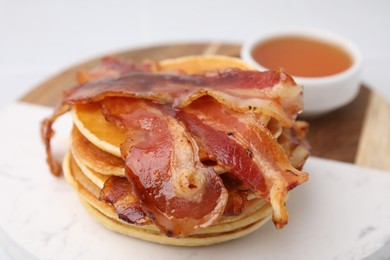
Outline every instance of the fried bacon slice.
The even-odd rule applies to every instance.
[[[217,73],[209,73],[205,75],[178,75],[135,71],[118,77],[89,82],[70,89],[64,93],[64,98],[55,110],[53,115],[43,122],[41,130],[48,157],[48,163],[54,175],[60,175],[61,171],[59,166],[51,156],[50,140],[53,134],[52,125],[57,118],[68,111],[72,105],[99,102],[106,97],[117,96],[122,96],[147,99],[175,107],[182,108],[187,106],[200,97],[207,95],[211,96],[224,105],[240,112],[252,111],[272,116],[288,127],[292,126],[297,114],[302,108],[302,88],[296,84],[291,77],[283,72],[269,71],[265,72],[251,71],[241,71],[234,68]]]
[[[127,222],[138,225],[151,224],[150,220],[144,212],[142,208],[139,200],[134,194],[132,186],[126,177],[112,176],[104,183],[104,186],[101,190],[99,200],[109,203],[113,206],[117,213],[119,218]],[[219,176],[222,178],[225,187],[228,192],[228,197],[223,214],[225,216],[237,216],[243,213],[248,203],[248,190],[242,187],[242,183],[229,173],[225,173]]]
[[[223,216],[239,216],[244,212],[249,201],[248,198],[248,190],[236,177],[229,173],[223,173],[221,177],[228,192],[228,200],[225,209]]]
[[[293,126],[294,127],[288,128],[284,128],[281,133],[281,134],[277,139],[280,144],[288,156],[291,163],[296,169],[302,169],[303,166],[310,153],[310,146],[306,139],[306,135],[308,131],[309,126],[307,122],[303,121],[296,121]]]
[[[169,113],[169,108],[166,113],[162,107],[147,100],[124,98],[107,98],[102,101],[103,112],[106,118],[124,129],[127,139],[121,146],[121,152],[126,164],[126,176],[133,185],[135,195],[140,198],[143,210],[166,235],[178,237],[193,233],[197,228],[211,225],[223,214],[227,199],[227,193],[222,180],[211,167],[205,167],[200,161],[198,154],[198,146],[194,139],[189,135],[184,127]]]
[[[146,224],[150,224],[151,222],[146,215],[142,209],[140,202],[137,197],[133,193],[133,189],[130,183],[126,178],[122,177],[115,176],[111,176],[105,183],[100,193],[100,200],[112,204],[115,209],[117,213],[119,218],[127,222],[134,224],[141,225]]]
[[[178,112],[178,118],[184,121],[188,129],[201,143],[205,148],[226,170],[234,175],[256,193],[257,197],[264,198],[270,201],[273,209],[273,220],[276,226],[280,228],[287,224],[288,218],[288,214],[285,205],[285,199],[288,191],[298,185],[306,181],[309,175],[296,169],[292,166],[283,149],[266,127],[256,120],[256,116],[252,113],[238,113],[222,105],[210,97],[205,97],[194,102],[189,106]]]
[[[284,72],[268,71],[264,72],[254,71],[243,71],[236,69],[229,69],[216,73],[207,73],[203,75],[179,75],[163,73],[156,73],[133,71],[119,77],[96,81],[81,85],[66,91],[63,103],[70,105],[74,104],[96,102],[101,100],[105,97],[116,96],[122,96],[152,100],[162,104],[167,104],[179,108],[185,107],[195,100],[203,96],[212,96],[221,103],[239,112],[253,111],[271,116],[279,120],[283,125],[291,127],[298,113],[302,108],[302,90],[300,86],[296,85],[292,78]]]

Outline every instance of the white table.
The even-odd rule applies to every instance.
[[[363,1],[351,1],[335,0],[321,1],[299,0],[289,2],[280,0],[255,1],[243,0],[234,2],[225,0],[211,1],[206,0],[190,1],[168,0],[160,1],[156,0],[112,1],[26,1],[0,0],[0,82],[1,86],[0,109],[13,102],[22,94],[51,75],[83,60],[110,52],[136,47],[161,43],[199,41],[222,41],[241,42],[248,38],[275,28],[298,27],[317,27],[338,33],[354,41],[360,48],[364,57],[364,66],[363,79],[366,84],[390,100],[389,72],[390,68],[390,1],[383,0]],[[6,253],[0,249],[0,259],[6,259]],[[3,244],[0,233],[0,244]]]

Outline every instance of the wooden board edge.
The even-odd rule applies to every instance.
[[[357,165],[390,171],[390,105],[385,98],[374,91],[372,91],[370,95],[369,102],[364,121],[359,143],[355,162]],[[387,155],[388,159],[383,159],[387,157],[379,156],[380,155]]]
[[[152,59],[161,59],[172,58],[189,55],[218,55],[239,56],[240,45],[236,43],[225,43],[214,41],[216,42],[204,43],[180,43],[176,45],[169,44],[163,45],[152,46],[141,48],[136,48],[129,50],[120,51],[100,56],[102,57],[110,55],[132,59],[137,62],[148,57]],[[32,89],[19,98],[18,101],[52,107],[58,102],[62,91],[76,84],[74,78],[69,78],[69,75],[75,75],[80,68],[88,68],[97,65],[100,60],[100,57],[96,58],[93,58],[84,62],[71,66],[63,71],[54,75]]]

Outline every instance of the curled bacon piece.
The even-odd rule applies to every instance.
[[[115,176],[111,176],[105,183],[100,193],[100,200],[104,201],[113,205],[117,213],[119,218],[127,222],[139,225],[150,224],[150,221],[142,209],[139,200],[134,196],[132,187],[130,183],[126,178],[122,177]]]
[[[281,145],[286,153],[289,157],[289,160],[294,167],[301,170],[305,162],[310,153],[310,146],[306,139],[306,135],[309,126],[307,122],[303,121],[296,121],[292,128],[286,128],[282,131],[280,136],[278,137],[278,141]]]
[[[269,200],[273,208],[273,220],[276,226],[280,228],[287,224],[288,218],[288,214],[285,205],[285,198],[289,190],[306,181],[308,177],[307,173],[302,172],[294,168],[289,161],[283,149],[266,127],[256,120],[255,115],[250,113],[242,114],[225,107],[220,104],[211,98],[204,98],[198,100],[178,113],[178,117],[185,122],[189,130],[198,140],[202,140],[202,144],[205,148],[227,171],[232,173],[252,190],[256,192],[258,197],[265,198]]]
[[[107,98],[102,101],[103,111],[107,119],[116,123],[126,131],[127,139],[121,146],[122,155],[126,163],[126,176],[133,185],[134,191],[142,203],[142,208],[154,222],[166,235],[178,237],[193,233],[197,228],[211,225],[222,215],[227,201],[227,193],[222,180],[212,169],[203,165],[200,161],[198,155],[198,147],[195,141],[178,121],[158,105],[145,100],[124,98]]]

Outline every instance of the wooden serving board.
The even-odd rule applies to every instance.
[[[310,130],[308,138],[312,147],[312,155],[324,158],[353,163],[363,166],[371,167],[390,171],[390,105],[386,100],[366,86],[362,85],[358,96],[352,103],[331,113],[321,117],[307,120],[310,124]],[[239,57],[240,45],[220,43],[197,43],[156,46],[109,54],[138,61],[145,59],[155,59],[155,60],[178,57],[188,55],[205,55],[216,54],[234,56]],[[59,100],[63,90],[75,85],[75,72],[82,68],[94,67],[98,62],[100,58],[98,58],[70,68],[47,80],[33,89],[19,100],[25,102],[53,107]]]

